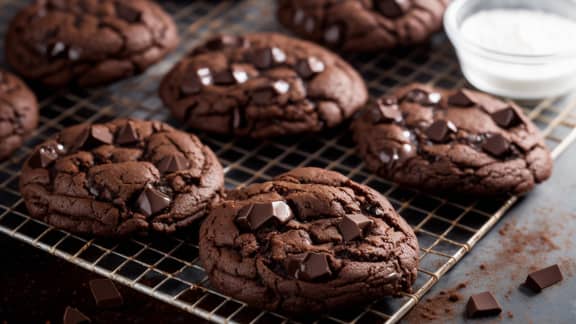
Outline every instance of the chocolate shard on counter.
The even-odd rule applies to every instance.
[[[491,316],[495,316],[501,313],[502,309],[498,302],[490,292],[482,292],[482,293],[471,296],[468,301],[467,306],[467,318],[475,318]]]
[[[118,307],[123,305],[123,298],[114,283],[114,282],[108,279],[94,279],[89,282],[90,289],[98,307],[105,308],[113,308]]]
[[[78,310],[78,309],[69,306],[67,307],[66,307],[63,319],[63,324],[86,324],[91,323],[91,320],[85,315]]]
[[[563,280],[563,276],[558,265],[555,264],[546,268],[533,272],[528,275],[526,280],[524,284],[528,287],[535,292],[539,293],[543,289],[548,287]]]

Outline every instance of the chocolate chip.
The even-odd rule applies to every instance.
[[[372,220],[365,216],[360,214],[353,214],[349,215],[345,215],[341,221],[338,225],[339,230],[343,237],[345,241],[351,241],[363,237],[366,230],[373,222]]]
[[[58,144],[54,144],[52,145],[48,145],[40,147],[32,156],[29,161],[29,165],[33,168],[46,168],[51,164],[58,159],[60,153],[62,153],[64,149],[62,145]]]
[[[68,306],[65,310],[63,318],[63,324],[87,324],[91,323],[91,320],[85,315],[78,310],[78,309]]]
[[[218,72],[214,74],[213,79],[215,84],[225,85],[242,84],[248,80],[248,73],[240,67],[236,65],[232,65],[232,66],[224,70]]]
[[[287,222],[294,217],[294,215],[289,205],[283,201],[273,201],[275,202],[257,203],[245,206],[240,210],[236,218],[236,222],[242,229],[249,230],[256,230],[262,226],[270,220],[274,219],[283,224]]]
[[[47,48],[47,54],[52,58],[65,58],[67,55],[67,49],[66,45],[62,42],[54,42],[56,43],[49,44]]]
[[[305,260],[301,265],[299,270],[296,274],[296,279],[301,279],[307,281],[311,281],[322,277],[331,275],[331,270],[328,261],[328,255],[321,253],[313,253],[309,253]]]
[[[275,103],[279,95],[287,93],[290,89],[290,85],[284,81],[280,80],[274,82],[270,85],[265,86],[257,89],[252,93],[252,100],[254,104],[261,105],[267,105]]]
[[[450,137],[451,134],[455,134],[458,130],[456,126],[450,121],[442,120],[436,120],[431,126],[426,129],[426,134],[432,141],[440,143],[447,141]]]
[[[488,136],[487,136],[482,145],[482,149],[492,155],[498,157],[505,155],[509,151],[510,147],[510,142],[503,136],[499,134],[493,134]]]
[[[199,93],[203,88],[205,86],[211,85],[213,81],[212,76],[210,69],[205,67],[199,68],[191,67],[187,72],[181,84],[180,89],[181,95],[186,96],[193,95]]]
[[[116,15],[121,19],[126,21],[130,23],[136,23],[140,21],[141,19],[142,13],[136,9],[121,2],[115,2]]]
[[[403,100],[428,106],[435,105],[440,102],[442,97],[441,94],[435,92],[431,93],[421,89],[413,89],[407,93],[403,98]]]
[[[202,46],[212,51],[220,50],[225,48],[234,47],[240,47],[244,46],[246,42],[243,38],[239,36],[229,35],[221,35],[213,38],[209,40]]]
[[[517,113],[512,107],[508,107],[494,113],[491,115],[494,121],[501,127],[507,129],[515,126],[519,124],[521,120]]]
[[[394,161],[399,159],[399,155],[397,150],[393,148],[388,148],[386,147],[381,150],[379,154],[379,159],[384,163],[390,163]]]
[[[162,173],[170,173],[175,172],[189,168],[189,163],[188,159],[181,154],[173,154],[165,156],[159,161],[157,166],[158,170]]]
[[[462,89],[457,92],[457,93],[453,95],[448,98],[448,104],[453,106],[464,107],[470,107],[475,105],[475,102],[471,97],[468,90],[464,89]]]
[[[107,279],[94,279],[89,282],[90,289],[98,307],[105,308],[112,308],[119,307],[123,305],[123,298],[116,286],[111,280]]]
[[[124,125],[117,131],[116,142],[121,145],[126,144],[131,144],[140,140],[136,129],[131,121],[127,121],[125,125]]]
[[[76,61],[80,59],[81,55],[81,50],[79,49],[69,48],[68,51],[68,58],[73,61]]]
[[[555,264],[549,267],[533,272],[528,275],[526,280],[524,284],[535,292],[539,293],[543,289],[548,287],[563,280],[563,276],[558,265]]]
[[[324,63],[316,57],[309,57],[304,59],[298,60],[295,68],[297,72],[302,78],[307,79],[311,78],[315,75],[324,71],[325,67]]]
[[[285,258],[284,263],[284,267],[289,276],[296,278],[297,277],[300,270],[302,264],[305,262],[307,255],[306,253],[302,253],[300,254],[290,255]]]
[[[161,211],[170,206],[171,202],[171,198],[167,195],[154,188],[152,185],[148,184],[142,191],[137,200],[137,206],[138,210],[142,212],[146,216],[151,216]]]
[[[485,292],[471,296],[467,304],[467,316],[470,318],[475,318],[489,316],[494,316],[500,314],[502,310],[499,304],[490,292]]]
[[[377,101],[376,105],[377,109],[377,117],[376,121],[386,123],[401,122],[403,118],[402,113],[399,109],[396,99],[391,97],[387,97],[381,99]]]
[[[391,18],[397,18],[404,15],[410,9],[411,5],[410,0],[376,0],[375,3],[377,9],[385,16]]]
[[[265,48],[256,49],[256,50],[250,54],[251,58],[251,62],[259,69],[267,69],[282,63],[286,61],[286,55],[280,48],[274,47],[267,47]]]
[[[326,43],[330,45],[335,46],[340,44],[343,38],[343,27],[337,24],[326,28],[324,35],[324,39]]]
[[[108,128],[103,125],[92,125],[90,128],[89,133],[90,139],[91,139],[100,143],[105,144],[112,144],[114,140],[114,137],[112,133],[109,128]]]

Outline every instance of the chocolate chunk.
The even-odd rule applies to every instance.
[[[256,230],[262,226],[270,220],[274,219],[283,224],[287,222],[294,217],[293,213],[289,205],[283,201],[273,201],[275,202],[257,203],[245,206],[240,210],[237,216],[236,221],[240,227],[246,230]]]
[[[304,79],[308,79],[319,73],[323,72],[325,70],[325,66],[322,61],[315,57],[307,57],[309,58],[302,59],[297,62],[295,68],[298,74]]]
[[[159,161],[157,166],[159,171],[164,174],[165,173],[170,173],[175,172],[189,168],[189,161],[187,158],[180,154],[175,153],[170,155],[165,156]]]
[[[410,102],[417,103],[423,105],[429,106],[438,104],[441,100],[442,97],[440,93],[433,92],[429,94],[427,91],[420,89],[413,89],[406,93],[403,99]]]
[[[510,142],[503,136],[499,134],[492,134],[487,137],[484,141],[482,145],[482,149],[492,155],[498,157],[505,155],[509,151],[510,147]]]
[[[92,125],[90,128],[89,132],[90,138],[91,139],[98,142],[98,143],[107,144],[112,144],[114,140],[114,137],[109,128],[108,128],[103,125]]]
[[[411,5],[410,0],[376,0],[375,3],[377,9],[385,16],[391,18],[397,18],[404,15],[410,9]]]
[[[117,132],[116,142],[121,145],[126,144],[131,144],[140,140],[136,129],[131,121],[128,121],[125,125],[120,128]]]
[[[558,265],[555,264],[549,267],[533,272],[528,275],[526,280],[524,284],[535,292],[539,293],[543,289],[548,287],[563,280],[563,276]]]
[[[431,126],[426,129],[426,134],[432,141],[440,143],[447,141],[450,137],[451,134],[455,134],[458,130],[456,126],[450,121],[442,120],[436,120]]]
[[[494,316],[500,314],[502,310],[499,304],[490,292],[485,292],[471,296],[467,304],[467,316],[470,318],[475,318],[489,316]]]
[[[343,27],[337,24],[326,28],[324,35],[324,41],[328,44],[333,46],[338,45],[342,42],[343,36]]]
[[[188,69],[186,75],[182,81],[180,88],[181,95],[187,96],[196,94],[200,92],[204,86],[211,85],[213,81],[211,72],[209,68],[197,68],[193,67]]]
[[[232,65],[231,67],[224,70],[218,72],[214,74],[213,79],[215,84],[225,85],[242,84],[248,80],[248,73],[240,67],[236,65]]]
[[[265,86],[255,90],[252,95],[252,100],[254,104],[261,105],[267,105],[275,103],[279,95],[284,94],[288,92],[290,88],[290,84],[284,81],[280,80],[274,82],[270,85]]]
[[[352,214],[350,215],[345,215],[342,220],[338,225],[338,227],[345,241],[351,241],[364,236],[365,230],[374,222],[366,216],[359,214]]]
[[[78,310],[78,309],[68,306],[65,310],[63,318],[63,324],[86,324],[91,323],[91,320],[85,315]]]
[[[389,123],[398,122],[402,121],[403,117],[401,112],[398,107],[397,100],[394,98],[388,97],[390,98],[383,98],[377,102],[378,119],[375,119],[379,122]]]
[[[521,120],[515,110],[511,107],[507,107],[492,114],[493,120],[501,127],[507,129],[515,126],[519,124]]]
[[[107,279],[94,279],[89,282],[90,289],[98,307],[105,308],[113,308],[118,307],[123,305],[123,298],[116,286],[111,280]]]
[[[49,44],[47,48],[47,54],[52,58],[64,58],[68,55],[66,55],[67,49],[66,45],[62,42],[57,42],[55,43]]]
[[[59,144],[49,145],[40,147],[34,154],[30,159],[29,163],[31,167],[36,168],[46,168],[56,160],[58,159],[59,155],[63,150],[63,146]]]
[[[147,216],[151,216],[161,211],[170,206],[171,202],[171,198],[167,195],[154,188],[152,185],[148,184],[142,191],[137,200],[137,209]]]
[[[296,278],[297,277],[300,270],[302,264],[305,262],[307,255],[306,253],[300,253],[302,254],[291,255],[287,256],[284,261],[284,267],[289,276]]]
[[[265,48],[256,49],[251,55],[251,61],[257,68],[261,69],[265,69],[270,68],[281,63],[285,62],[286,58],[286,54],[279,48],[275,47],[269,47]]]
[[[119,18],[126,21],[130,23],[136,23],[140,21],[141,21],[141,17],[142,13],[134,8],[125,4],[121,2],[115,2],[116,13]]]
[[[299,271],[297,272],[295,278],[307,281],[311,281],[322,277],[331,275],[331,270],[328,262],[328,258],[326,254],[320,253],[313,253],[309,253],[305,260],[301,265]]]
[[[448,104],[453,106],[464,107],[470,107],[475,105],[475,103],[472,99],[467,89],[462,89],[457,92],[457,93],[453,95],[448,98]]]
[[[204,44],[204,47],[212,51],[220,50],[224,48],[233,47],[239,47],[244,46],[245,42],[243,38],[239,36],[229,35],[221,35],[211,39]]]

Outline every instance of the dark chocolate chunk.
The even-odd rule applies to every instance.
[[[492,114],[493,120],[501,127],[507,129],[515,126],[519,124],[521,120],[515,110],[511,107],[507,107]]]
[[[510,147],[510,143],[505,137],[500,134],[493,134],[487,136],[482,145],[482,149],[492,155],[498,157],[505,155],[509,151]]]
[[[286,58],[286,54],[279,48],[275,47],[268,47],[264,48],[256,49],[251,55],[251,61],[257,68],[261,69],[265,69],[270,68],[281,63],[285,62]]]
[[[136,23],[140,21],[141,21],[141,17],[142,13],[136,9],[121,2],[115,2],[116,13],[119,18],[126,21],[130,23]]]
[[[251,204],[243,207],[239,212],[236,219],[237,224],[242,228],[246,230],[256,230],[272,219],[274,219],[283,224],[287,222],[294,217],[293,213],[289,205],[283,201],[276,201],[272,202]]]
[[[112,308],[119,307],[123,305],[123,298],[116,286],[111,280],[107,279],[94,279],[89,282],[90,289],[98,307],[105,308]]]
[[[43,146],[35,152],[33,156],[30,159],[30,166],[34,168],[46,168],[56,160],[58,159],[59,155],[63,150],[63,146],[58,144],[54,144],[56,145],[51,145]]]
[[[541,290],[550,286],[563,280],[563,276],[558,265],[555,264],[549,267],[533,272],[528,275],[526,280],[524,284],[535,292],[541,292]]]
[[[137,209],[147,216],[151,216],[161,211],[170,206],[171,202],[171,198],[167,195],[154,188],[152,185],[148,184],[142,191],[137,200]]]
[[[248,73],[240,67],[236,65],[232,65],[231,67],[224,70],[218,72],[214,74],[213,79],[215,84],[225,85],[242,84],[248,80]]]
[[[284,267],[289,276],[296,278],[297,277],[303,263],[305,262],[307,255],[306,253],[300,253],[302,254],[291,255],[287,256],[284,261]]]
[[[54,42],[56,43],[49,44],[46,50],[47,50],[47,54],[52,58],[64,58],[66,57],[67,49],[66,45],[62,42]]]
[[[246,41],[242,37],[238,36],[230,35],[221,35],[211,39],[205,43],[204,47],[210,50],[220,50],[224,48],[233,47],[240,47],[244,45]]]
[[[239,227],[243,229],[248,230],[251,228],[250,217],[253,207],[254,209],[254,204],[250,204],[241,208],[238,213],[236,217],[236,222]]]
[[[91,139],[100,143],[105,144],[112,144],[114,140],[114,137],[109,128],[108,128],[103,125],[92,125],[90,128],[89,132],[90,138]]]
[[[448,98],[448,104],[453,106],[464,107],[470,107],[475,105],[475,103],[470,96],[469,92],[465,89],[461,89],[457,93],[453,95]]]
[[[78,309],[68,306],[65,310],[63,318],[63,324],[86,324],[91,323],[91,320],[85,315],[78,310]]]
[[[157,166],[159,171],[162,173],[170,173],[175,172],[189,168],[189,161],[187,158],[180,154],[175,153],[170,155],[165,156],[159,161]]]
[[[378,100],[377,104],[378,117],[376,120],[379,122],[391,123],[396,122],[400,122],[403,118],[402,113],[399,109],[396,98],[382,98],[384,99]]]
[[[489,316],[494,316],[500,314],[502,310],[499,304],[490,292],[485,292],[471,296],[467,304],[467,316],[470,318],[475,318]]]
[[[290,88],[290,84],[284,81],[280,80],[276,81],[270,85],[265,86],[255,90],[252,95],[252,99],[253,103],[260,105],[266,105],[275,103],[279,95],[284,94],[288,92]]]
[[[411,4],[410,0],[376,0],[375,3],[377,9],[385,16],[391,18],[397,18],[404,15],[410,8]]]
[[[309,58],[302,59],[297,62],[295,68],[297,72],[302,78],[306,79],[310,78],[315,75],[324,71],[325,67],[324,63],[316,57],[307,57]]]
[[[420,89],[413,89],[404,96],[403,100],[405,100],[423,105],[429,106],[438,104],[441,100],[442,97],[440,93],[433,92],[429,94],[427,91]]]
[[[139,141],[139,137],[137,131],[132,122],[128,121],[125,125],[120,128],[117,132],[116,142],[121,145],[126,144],[131,144],[135,142]]]
[[[450,121],[442,120],[436,120],[431,126],[426,129],[426,134],[432,141],[440,143],[447,141],[450,137],[451,134],[455,134],[458,130],[456,126]]]
[[[344,217],[338,225],[341,234],[345,241],[351,241],[363,237],[366,230],[373,222],[372,220],[365,216],[360,214],[352,214],[350,215],[345,215]]]
[[[328,255],[321,253],[313,253],[309,253],[305,260],[301,265],[299,270],[296,274],[296,278],[301,279],[306,281],[310,281],[326,276],[331,275],[331,270],[328,261]]]

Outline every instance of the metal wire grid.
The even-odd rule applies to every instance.
[[[325,315],[320,318],[289,319],[281,315],[253,309],[213,290],[198,259],[198,225],[173,237],[152,237],[115,241],[82,237],[61,231],[29,217],[18,192],[18,177],[21,164],[34,146],[66,127],[83,121],[102,122],[121,116],[165,120],[176,125],[158,99],[156,92],[160,78],[187,49],[204,36],[220,32],[242,33],[246,31],[279,29],[273,21],[273,8],[268,0],[228,1],[174,1],[161,2],[178,23],[184,43],[177,52],[142,76],[102,89],[49,94],[40,92],[41,106],[40,126],[36,135],[8,161],[0,163],[0,231],[85,268],[111,278],[147,294],[214,322],[277,323],[297,321],[331,323],[397,322],[415,305],[430,288],[474,246],[519,198],[479,200],[468,197],[444,197],[429,195],[400,187],[372,175],[364,169],[354,150],[350,135],[344,127],[316,136],[297,137],[262,142],[201,134],[202,139],[216,152],[225,167],[227,188],[265,180],[298,166],[316,166],[340,172],[385,194],[416,231],[421,248],[419,273],[413,294],[405,294],[398,298],[385,298],[363,308]],[[416,81],[448,88],[464,84],[456,60],[445,38],[439,35],[430,46],[408,49],[401,49],[378,55],[355,55],[347,57],[364,75],[373,95],[378,95],[396,86]],[[545,133],[547,142],[556,158],[576,137],[576,98],[548,99],[535,104],[524,103],[527,113]],[[15,11],[24,5],[18,0],[4,0],[0,5],[0,35]]]

